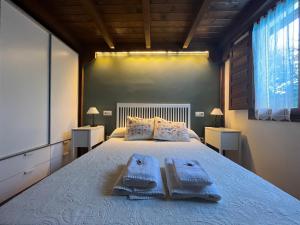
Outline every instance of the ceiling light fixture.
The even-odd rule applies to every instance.
[[[103,56],[126,56],[145,55],[198,55],[209,56],[209,51],[124,51],[120,52],[96,52],[95,54],[95,58]]]

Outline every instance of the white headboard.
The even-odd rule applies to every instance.
[[[144,118],[152,118],[157,116],[170,121],[185,122],[187,127],[190,128],[190,104],[163,104],[157,103],[153,104],[145,103],[117,103],[117,122],[116,127],[126,127],[126,120],[127,116],[134,116]]]

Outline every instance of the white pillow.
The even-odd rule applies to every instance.
[[[124,138],[126,133],[126,127],[119,127],[121,128],[116,128],[112,133],[110,136],[112,138]],[[188,129],[189,136],[190,138],[194,138],[200,141],[200,137],[193,131],[194,130]]]
[[[193,130],[189,129],[188,130],[189,136],[190,138],[194,138],[200,141],[201,139],[200,138]]]
[[[132,117],[128,116],[127,119],[127,123],[125,137],[126,140],[146,140],[151,139],[153,138],[154,124],[154,119],[145,119],[136,117]]]
[[[126,127],[119,127],[121,128],[116,128],[112,133],[110,136],[112,138],[121,138],[125,137],[126,131]]]
[[[155,122],[154,133],[153,138],[158,140],[175,141],[181,141],[186,142],[190,141],[189,133],[185,123],[183,122],[176,122],[168,121],[158,117],[155,118]]]

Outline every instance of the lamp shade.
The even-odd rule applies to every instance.
[[[224,115],[223,114],[220,108],[214,108],[210,114],[213,115],[220,116]]]
[[[96,107],[90,107],[87,112],[87,114],[99,114],[99,112]]]

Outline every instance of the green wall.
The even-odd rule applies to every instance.
[[[105,125],[106,133],[109,134],[115,129],[116,119],[116,102],[127,103],[133,102],[136,103],[191,103],[191,127],[200,135],[202,135],[204,126],[213,125],[213,119],[209,114],[213,107],[219,106],[219,78],[218,67],[205,56],[201,55],[189,55],[163,56],[156,55],[152,56],[102,56],[98,57],[92,62],[86,65],[84,69],[84,85],[83,112],[85,113],[90,106],[96,106],[101,114],[96,116],[96,123]],[[103,110],[112,110],[113,117],[103,117]],[[205,117],[201,118],[195,117],[195,111],[205,111]],[[90,124],[90,118],[84,113],[84,124]]]

